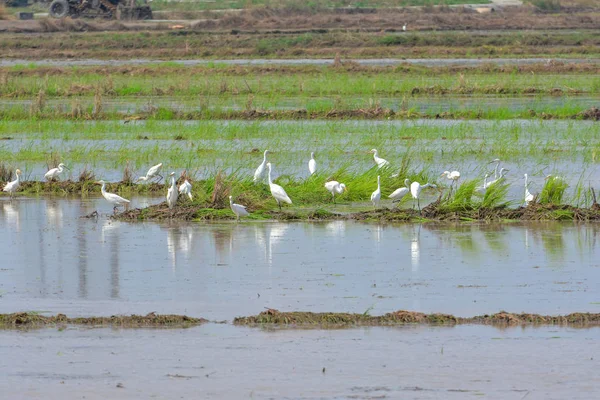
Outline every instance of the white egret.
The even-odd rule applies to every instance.
[[[346,189],[346,185],[337,181],[328,181],[330,182],[326,182],[324,186],[332,195],[333,202],[335,203],[335,194],[342,194]]]
[[[163,178],[163,176],[159,173],[163,165],[164,164],[160,163],[159,164],[152,166],[148,171],[145,176],[139,177],[136,180],[136,182],[143,181],[147,181],[153,178],[159,177],[159,180]]]
[[[370,199],[374,207],[376,207],[379,205],[381,196],[380,177],[381,176],[377,176],[377,188],[371,195]]]
[[[484,181],[482,186],[476,187],[475,191],[476,191],[479,193],[485,193],[487,186],[487,179],[490,175],[491,174],[486,173],[484,177]]]
[[[308,166],[310,174],[313,175],[316,171],[317,164],[314,158],[314,152],[311,152],[311,158],[308,163]]]
[[[106,182],[103,180],[101,180],[96,182],[96,184],[101,184],[101,192],[103,197],[109,202],[114,205],[113,211],[116,213],[118,205],[122,205],[125,207],[126,204],[130,203],[130,201],[112,193],[106,192]]]
[[[498,170],[501,160],[497,158],[489,162],[489,164],[495,163],[496,164],[494,170],[494,179],[498,179]]]
[[[266,165],[268,169],[268,181],[270,189],[272,195],[275,199],[281,211],[281,202],[285,202],[292,205],[292,201],[282,187],[272,182],[271,173],[271,163],[267,163]]]
[[[378,168],[381,168],[389,166],[389,162],[386,160],[378,156],[378,152],[376,149],[372,149],[369,153],[373,153],[373,158]]]
[[[173,209],[177,202],[178,198],[178,194],[179,194],[177,189],[175,176],[175,172],[173,172],[169,175],[171,178],[171,185],[168,190],[166,198],[169,209]]]
[[[193,199],[191,191],[192,191],[192,186],[190,182],[186,179],[185,179],[183,183],[180,185],[178,190],[180,195],[187,195],[189,198],[191,202]]]
[[[414,207],[414,200],[416,200],[419,211],[421,210],[420,207],[420,201],[419,197],[422,190],[428,187],[436,188],[437,186],[434,184],[427,183],[423,185],[422,185],[418,182],[412,182],[410,186],[410,189],[413,200],[413,209]]]
[[[44,176],[46,180],[50,180],[57,179],[62,172],[63,172],[65,168],[68,169],[63,163],[60,163],[57,168],[53,168],[47,171],[47,172]]]
[[[510,170],[503,168],[501,168],[501,169],[498,175],[499,175],[499,177],[493,180],[486,183],[484,183],[484,188],[486,189],[490,187],[492,185],[504,179],[504,175]]]
[[[449,172],[451,171],[445,171],[439,176],[446,176],[447,179],[451,180],[450,192],[449,197],[452,192],[453,185],[459,181],[460,177],[460,172],[455,170],[456,171]]]
[[[246,206],[244,206],[239,204],[233,203],[232,196],[229,196],[230,206],[231,210],[233,211],[236,216],[238,221],[240,220],[240,217],[244,217],[249,215],[249,213],[246,209]]]
[[[393,202],[398,202],[409,193],[410,189],[410,180],[406,178],[404,182],[405,186],[397,189],[388,196],[388,197],[392,199]]]
[[[524,195],[525,205],[528,206],[530,202],[532,202],[534,199],[534,195],[528,191],[528,175],[526,174],[524,174],[525,186],[525,190]]]
[[[407,24],[405,22],[404,25],[402,27],[402,31],[405,32],[406,32],[407,28]]]
[[[265,150],[264,153],[262,162],[255,171],[254,176],[254,182],[256,182],[262,179],[264,175],[266,166],[267,166],[267,155],[269,152],[269,150]]]
[[[3,191],[9,193],[12,200],[13,195],[16,191],[20,185],[20,182],[21,170],[17,168],[15,172],[16,178],[14,181],[9,182],[4,186]]]

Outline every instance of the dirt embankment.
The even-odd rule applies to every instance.
[[[277,325],[303,327],[317,326],[322,327],[376,326],[383,326],[409,324],[442,325],[475,324],[501,326],[536,325],[569,325],[583,327],[600,325],[600,313],[574,313],[562,316],[552,316],[526,313],[516,314],[503,311],[495,314],[463,318],[452,315],[435,313],[431,314],[401,310],[379,316],[371,316],[367,314],[332,313],[294,312],[283,312],[273,309],[269,309],[255,316],[235,318],[234,325]]]
[[[209,321],[202,318],[195,318],[183,315],[162,315],[151,313],[144,316],[138,315],[119,315],[107,317],[84,317],[70,318],[63,314],[58,314],[55,316],[45,316],[34,313],[21,312],[9,314],[0,314],[0,328],[36,327],[54,325],[65,325],[110,326],[125,328],[156,327],[184,327],[198,325]]]

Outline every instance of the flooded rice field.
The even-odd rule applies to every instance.
[[[110,212],[100,199],[20,199],[10,202],[3,198],[0,209],[0,250],[4,256],[0,270],[0,313],[24,310],[73,316],[160,313],[179,313],[227,322],[238,316],[255,314],[265,309],[384,313],[400,309],[470,316],[502,310],[551,314],[600,311],[600,226],[593,224],[428,224],[380,225],[338,221],[326,223],[187,223],[143,224],[114,222],[102,215],[96,220],[79,217],[93,211]],[[0,330],[2,389],[7,398],[63,398],[75,392],[86,398],[171,398],[176,397],[217,398],[402,398],[419,399],[480,397],[492,399],[586,399],[600,388],[595,353],[600,337],[600,328],[577,329],[565,327],[503,328],[469,325],[450,327],[407,326],[390,328],[378,327],[335,330],[262,329],[211,323],[187,329],[119,329],[66,327],[25,331]]]

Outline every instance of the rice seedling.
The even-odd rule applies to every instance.
[[[558,205],[563,204],[563,200],[565,192],[568,187],[567,182],[562,178],[558,176],[552,176],[550,175],[546,177],[546,180],[542,190],[538,197],[537,201],[541,204],[553,204]]]

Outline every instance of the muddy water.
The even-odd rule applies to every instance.
[[[341,311],[383,313],[399,309],[429,312],[444,312],[465,316],[506,310],[551,314],[578,311],[600,311],[600,244],[597,240],[600,226],[549,223],[524,225],[377,225],[345,222],[303,223],[136,224],[113,222],[102,216],[96,221],[78,218],[95,210],[105,213],[112,211],[103,199],[81,200],[47,200],[17,199],[11,203],[2,199],[0,210],[0,252],[4,255],[0,272],[0,312],[38,310],[78,315],[109,315],[115,313],[180,313],[220,320],[257,313],[268,307],[284,310]],[[143,199],[133,199],[136,207]]]
[[[600,328],[579,330],[563,328],[513,329],[499,330],[491,327],[463,326],[452,328],[411,327],[397,328],[369,328],[329,331],[315,330],[305,331],[289,330],[267,331],[223,325],[207,325],[196,328],[175,330],[50,329],[26,332],[0,331],[0,375],[0,388],[5,398],[48,399],[81,398],[91,399],[204,398],[239,399],[243,398],[344,399],[400,398],[405,399],[592,399],[600,388],[600,379],[597,373],[600,363],[593,350],[599,347]]]
[[[49,59],[32,61],[23,59],[2,59],[0,63],[0,67],[5,67],[26,65],[57,66],[109,66],[175,63],[192,66],[197,65],[210,65],[214,64],[233,65],[329,65],[334,64],[334,59],[228,59],[218,60],[196,59],[169,60],[147,59],[112,60],[90,59],[66,60],[53,60]],[[398,65],[405,63],[432,67],[461,65],[474,66],[485,64],[512,65],[522,65],[542,63],[548,62],[549,58],[478,58],[428,59],[388,59],[352,59],[351,61],[361,65],[382,66]],[[600,62],[600,59],[588,58],[557,59],[570,63],[593,63]]]

